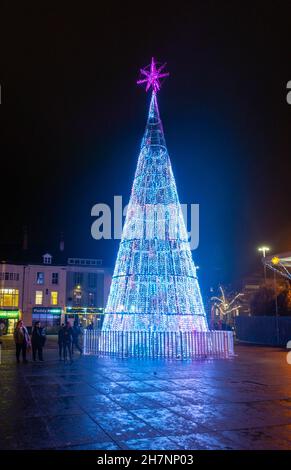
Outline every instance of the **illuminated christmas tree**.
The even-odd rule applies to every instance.
[[[160,80],[168,75],[164,70],[165,64],[159,67],[153,58],[151,64],[141,71],[142,78],[136,83],[146,83],[146,90],[152,89],[148,118],[142,143],[116,263],[104,319],[103,330],[130,331],[207,331],[208,327],[204,308],[188,238],[165,140],[157,102],[157,93],[160,88]]]

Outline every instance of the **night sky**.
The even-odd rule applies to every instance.
[[[1,68],[0,79],[2,92],[1,117],[1,220],[0,243],[2,259],[21,244],[23,225],[28,227],[30,251],[34,252],[56,250],[60,232],[64,231],[66,250],[69,256],[103,258],[106,265],[113,266],[118,247],[118,241],[93,241],[89,230],[94,219],[90,215],[93,204],[100,202],[112,204],[114,195],[123,195],[125,205],[128,201],[150,99],[143,88],[136,86],[139,68],[149,63],[152,56],[167,62],[170,75],[159,94],[159,106],[181,203],[200,203],[200,246],[193,254],[195,262],[201,266],[200,275],[205,285],[231,281],[253,270],[258,258],[256,247],[267,242],[275,252],[291,250],[291,139],[291,108],[286,101],[286,84],[291,78],[291,2],[221,2],[204,0],[189,2],[161,2],[149,3],[103,2],[79,3],[79,9],[68,2],[66,7],[42,6],[40,2],[30,3],[30,8],[21,2],[4,2],[1,13]]]

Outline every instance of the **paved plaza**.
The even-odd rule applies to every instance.
[[[50,341],[45,351],[45,363],[15,364],[14,352],[5,340],[0,371],[0,449],[89,449],[113,450],[128,449],[152,450],[200,449],[291,449],[291,367],[286,360],[286,352],[278,349],[240,345],[236,347],[236,357],[228,360],[181,361],[120,359],[109,357],[76,356],[73,365],[58,362],[56,346]]]

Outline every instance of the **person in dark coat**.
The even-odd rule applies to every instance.
[[[73,334],[72,340],[73,338],[72,345],[72,354],[74,354],[74,346],[81,354],[83,353],[82,349],[79,344],[79,337],[82,333],[82,332],[77,320],[76,321],[75,319],[74,324],[72,331],[72,336]]]
[[[64,347],[64,329],[65,325],[63,323],[59,329],[58,333],[58,337],[59,355],[59,359],[62,360],[63,353]]]
[[[38,357],[39,361],[43,361],[43,349],[46,339],[45,329],[41,327],[41,325],[40,321],[36,321],[33,328],[31,336],[32,351],[33,357],[33,361],[36,361],[36,355],[38,355]]]
[[[63,345],[64,361],[68,360],[67,359],[67,351],[69,356],[70,362],[72,362],[72,351],[73,333],[73,329],[69,321],[67,321],[64,328],[63,333]]]
[[[14,339],[16,347],[16,355],[17,363],[21,362],[20,361],[20,353],[22,352],[23,363],[27,363],[26,354],[27,350],[29,349],[31,344],[29,335],[27,329],[24,325],[23,321],[19,320],[14,331]]]

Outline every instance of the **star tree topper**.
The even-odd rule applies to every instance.
[[[165,62],[163,65],[157,67],[158,63],[157,62],[156,63],[154,58],[152,58],[151,63],[143,69],[140,69],[141,77],[137,82],[137,84],[146,84],[146,91],[148,91],[151,87],[154,93],[155,93],[160,90],[161,85],[160,80],[169,76],[169,72],[165,72],[161,73],[164,68],[165,68],[166,64]]]

